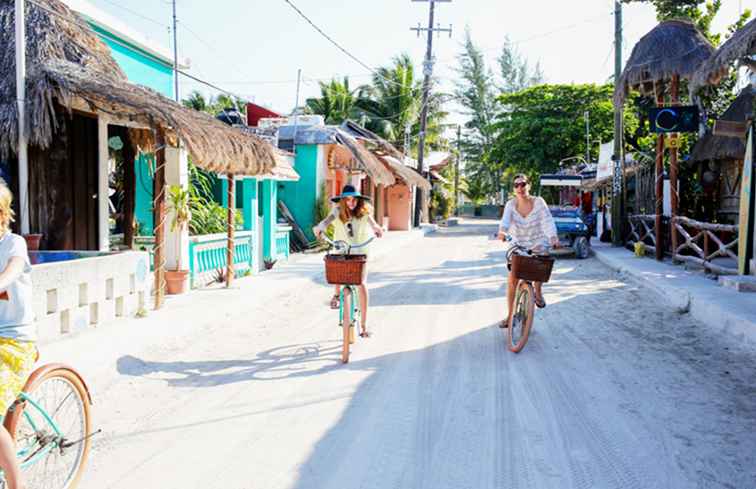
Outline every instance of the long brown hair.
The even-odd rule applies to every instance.
[[[370,204],[363,199],[357,199],[357,204],[354,210],[350,210],[346,203],[346,198],[342,198],[339,202],[339,218],[344,224],[352,218],[352,217],[361,218],[367,215],[371,212]]]

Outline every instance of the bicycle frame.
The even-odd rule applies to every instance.
[[[55,435],[56,440],[50,443],[28,460],[25,460],[20,464],[22,469],[35,463],[40,459],[47,455],[50,451],[58,446],[58,442],[63,436],[59,427],[46,410],[27,394],[23,392],[19,395],[19,401],[29,403],[41,417],[43,421],[51,428]],[[36,424],[28,408],[23,411],[24,417],[35,432],[39,432],[38,422]],[[32,450],[33,446],[22,449],[17,452],[17,457],[20,459],[28,456]]]
[[[352,299],[352,305],[350,313],[350,323],[354,326],[356,317],[359,321],[358,313],[361,306],[357,286],[346,285],[341,287],[339,305],[339,310],[340,326],[343,327],[344,297],[346,291],[350,292]]]

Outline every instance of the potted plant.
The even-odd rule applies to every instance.
[[[30,251],[35,251],[39,250],[40,242],[43,235],[34,233],[36,234],[27,234],[23,235],[24,238],[27,244],[27,249]]]
[[[175,231],[183,232],[186,228],[191,219],[191,200],[189,191],[182,188],[178,185],[174,185],[169,188],[168,196],[170,208],[173,213],[173,217],[170,230]],[[168,294],[180,294],[186,292],[189,270],[184,269],[182,262],[181,240],[177,238],[175,244],[176,248],[177,266],[175,270],[166,270],[166,285]]]

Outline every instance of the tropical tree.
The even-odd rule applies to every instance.
[[[331,124],[338,124],[346,120],[358,118],[360,113],[358,103],[365,88],[359,87],[352,90],[347,76],[341,81],[334,79],[327,83],[320,82],[320,88],[321,92],[320,97],[315,98],[311,98],[306,101],[306,112],[313,114],[318,114],[323,115],[326,123]]]
[[[498,118],[497,128],[499,132],[492,150],[495,161],[504,161],[512,172],[523,172],[533,175],[557,170],[560,160],[573,156],[586,154],[586,143],[583,113],[589,111],[591,119],[591,139],[610,140],[613,132],[613,87],[609,85],[539,85],[515,93],[501,95],[498,100],[505,109]],[[629,128],[636,126],[637,122],[628,121]],[[598,148],[587,148],[595,154]]]
[[[182,100],[182,105],[188,108],[207,113],[214,116],[226,108],[236,108],[243,112],[247,102],[243,99],[237,98],[224,94],[220,94],[215,97],[211,96],[207,98],[200,92],[195,90],[189,94],[189,96]]]

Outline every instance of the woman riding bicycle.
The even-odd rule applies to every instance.
[[[333,223],[333,241],[342,241],[350,245],[358,245],[364,243],[370,239],[370,230],[377,237],[382,237],[383,231],[372,217],[372,207],[369,203],[369,198],[362,195],[351,185],[344,185],[341,195],[330,199],[336,204],[327,217],[313,228],[313,233],[319,239],[328,227]],[[361,310],[361,329],[360,336],[366,337],[370,335],[367,325],[367,313],[369,299],[366,282],[359,286]],[[339,308],[340,285],[336,285],[333,297],[331,298],[330,307],[335,310]],[[352,254],[368,255],[368,249],[364,247],[353,250]]]
[[[550,211],[543,198],[530,195],[530,184],[527,176],[523,174],[517,174],[514,179],[515,198],[509,200],[506,205],[499,228],[499,239],[505,239],[507,235],[511,237],[514,244],[541,254],[547,254],[549,247],[558,248],[559,244],[556,227]],[[509,273],[507,294],[509,317],[506,323],[502,322],[502,327],[507,328],[511,321],[517,280],[512,273]],[[542,283],[535,283],[535,303],[539,308],[543,308],[547,305],[542,294]]]

